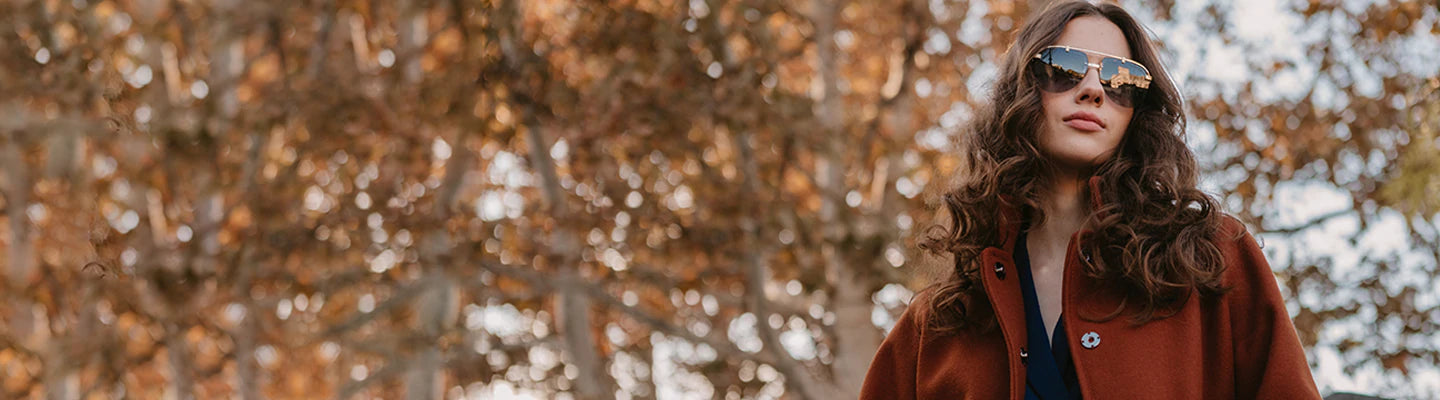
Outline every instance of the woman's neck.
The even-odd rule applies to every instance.
[[[1043,224],[1031,228],[1039,231],[1046,236],[1067,238],[1081,226],[1089,213],[1087,184],[1089,175],[1077,172],[1058,172],[1050,175],[1046,182],[1045,189],[1041,193],[1039,204],[1046,218]]]

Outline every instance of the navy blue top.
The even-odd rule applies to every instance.
[[[1047,340],[1043,317],[1038,302],[1030,267],[1025,233],[1022,228],[1015,246],[1014,258],[1021,280],[1021,287],[1025,302],[1028,338],[1026,348],[1028,355],[1026,364],[1027,380],[1025,400],[1049,400],[1082,399],[1080,389],[1064,330],[1063,314],[1056,322],[1053,339]]]

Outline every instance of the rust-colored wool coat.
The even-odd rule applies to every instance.
[[[1075,241],[1083,232],[1071,238],[1064,269],[1062,304],[1063,325],[1084,399],[1320,399],[1304,353],[1277,286],[1276,280],[1255,240],[1238,221],[1227,217],[1220,238],[1240,237],[1217,242],[1226,264],[1222,282],[1230,291],[1217,297],[1192,296],[1175,315],[1136,326],[1127,316],[1096,323],[1079,316],[1105,316],[1113,312],[1122,299],[1120,291],[1084,274]],[[1019,227],[1015,210],[1003,210],[1011,223],[1002,229],[1003,245],[982,251],[982,287],[998,321],[998,329],[941,336],[924,330],[929,291],[919,293],[878,349],[863,385],[860,399],[1022,399],[1025,393],[1027,328],[1024,302],[1012,254]],[[1091,198],[1098,199],[1098,179],[1091,179]]]

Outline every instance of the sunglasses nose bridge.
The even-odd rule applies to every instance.
[[[1103,83],[1101,81],[1099,67],[1087,66],[1085,74],[1073,90],[1075,90],[1075,98],[1077,102],[1092,101],[1110,101],[1106,97]]]
[[[1087,65],[1087,67],[1079,85],[1082,88],[1088,86],[1093,80],[1094,88],[1103,90],[1104,85],[1101,81],[1100,75],[1101,71],[1098,66],[1091,66]]]

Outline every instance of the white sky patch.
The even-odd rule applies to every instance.
[[[972,47],[972,48],[986,41],[990,41],[989,29],[983,18],[988,11],[988,6],[987,2],[981,1],[973,1],[968,3],[970,7],[966,14],[966,18],[962,21],[960,29],[956,34],[958,40]]]
[[[1326,79],[1319,79],[1315,81],[1314,94],[1311,98],[1311,102],[1316,108],[1323,109],[1336,109],[1348,105],[1348,99],[1342,94],[1334,84],[1332,80]]]
[[[903,307],[911,301],[914,293],[901,284],[888,284],[878,291],[872,296],[872,300],[877,303],[886,307],[893,308],[899,308]]]
[[[727,338],[739,348],[740,350],[753,353],[759,351],[763,348],[763,344],[758,336],[755,324],[758,322],[754,314],[749,313],[745,313],[731,320],[730,324],[727,331]]]
[[[1426,7],[1424,17],[1412,24],[1409,36],[1395,42],[1389,50],[1401,64],[1401,68],[1404,72],[1418,76],[1433,76],[1440,75],[1440,37],[1426,27],[1433,26],[1440,17],[1440,11],[1433,7]]]
[[[994,63],[987,61],[976,67],[967,79],[966,84],[972,98],[981,99],[988,98],[994,82],[998,74],[998,69]]]
[[[641,378],[648,378],[650,373],[650,365],[645,365],[643,361],[625,352],[616,352],[611,361],[609,374],[615,378],[621,392],[637,394],[644,390],[648,390],[646,382],[641,381]]]
[[[1267,217],[1269,223],[1279,226],[1292,226],[1306,222],[1337,210],[1350,209],[1352,196],[1348,192],[1324,182],[1314,181],[1284,181],[1276,184],[1273,190],[1274,204],[1303,204],[1305,207],[1277,207],[1272,215]]]
[[[498,151],[495,155],[488,160],[483,160],[489,162],[487,169],[487,178],[494,183],[510,187],[517,187],[532,186],[533,176],[528,172],[528,167],[523,165],[520,158],[512,153],[504,151]]]
[[[1433,369],[1414,369],[1411,377],[1416,393],[1424,393],[1433,396],[1440,394],[1440,371]]]
[[[500,194],[492,191],[481,195],[479,199],[476,203],[476,212],[484,221],[493,221],[501,219],[505,216],[504,205]]]
[[[1203,73],[1205,77],[1218,82],[1229,88],[1238,88],[1247,80],[1251,78],[1242,49],[1238,46],[1226,43],[1218,38],[1212,38],[1205,42],[1202,61],[1204,66]]]
[[[613,248],[610,248],[603,251],[601,259],[606,266],[616,271],[623,271],[628,269],[628,260],[621,252]]]
[[[452,147],[442,138],[437,137],[432,143],[431,149],[432,151],[432,155],[438,160],[445,160],[449,159],[452,153]]]
[[[780,333],[779,338],[781,344],[794,359],[801,360],[810,360],[815,358],[817,350],[813,334],[807,329],[803,325],[785,330]]]
[[[891,316],[890,309],[903,310],[911,301],[914,293],[901,284],[889,284],[872,295],[872,302],[876,304],[872,309],[871,322],[888,334],[897,321]]]
[[[1199,43],[1192,40],[1173,40],[1173,38],[1187,38],[1202,37],[1195,20],[1183,18],[1169,21],[1157,21],[1148,13],[1136,13],[1135,17],[1145,26],[1150,29],[1153,35],[1164,42],[1166,47],[1162,51],[1169,54],[1162,56],[1162,61],[1176,83],[1182,90],[1186,89],[1189,76],[1194,73],[1194,66],[1198,66],[1199,52]],[[1176,2],[1172,15],[1198,15],[1203,11],[1204,2]],[[1126,3],[1126,10],[1148,10],[1148,6],[1133,1]]]
[[[652,358],[654,362],[654,375],[653,380],[658,391],[657,398],[666,399],[709,399],[713,397],[714,387],[707,379],[700,375],[682,368],[677,362],[694,363],[695,346],[683,340],[672,339],[658,333],[650,335],[653,348]],[[711,359],[713,359],[713,350],[710,351]]]
[[[505,380],[497,380],[491,381],[491,384],[477,391],[472,392],[465,398],[470,399],[518,400],[538,400],[546,398],[548,396],[530,389],[517,387],[513,384]]]
[[[502,338],[516,336],[526,332],[525,327],[529,325],[529,319],[524,317],[513,305],[505,304],[496,306],[481,306],[478,311],[481,316],[481,327],[491,334]]]
[[[951,135],[940,129],[931,128],[923,130],[916,135],[917,141],[922,147],[934,150],[946,150],[951,148]]]
[[[482,193],[476,200],[474,206],[475,212],[483,221],[494,221],[506,218],[518,218],[523,214],[525,198],[514,190],[492,190]]]
[[[1261,47],[1264,51],[1251,51],[1245,54],[1250,65],[1266,65],[1278,61],[1293,63],[1295,68],[1285,68],[1280,71],[1265,84],[1256,86],[1255,94],[1258,101],[1271,102],[1282,98],[1296,101],[1305,94],[1313,81],[1318,64],[1307,55],[1303,43],[1314,42],[1316,38],[1302,38],[1299,27],[1303,24],[1300,15],[1286,11],[1290,4],[1282,4],[1281,0],[1251,0],[1232,3],[1235,8],[1230,11],[1230,25],[1237,37],[1249,47]]]
[[[1283,250],[1290,250],[1289,254],[1297,254],[1304,257],[1300,262],[1328,257],[1333,260],[1332,279],[1340,282],[1357,273],[1363,276],[1374,272],[1357,270],[1361,259],[1358,249],[1349,242],[1348,238],[1355,235],[1359,228],[1359,223],[1354,215],[1345,215],[1332,218],[1321,224],[1289,236],[1270,234],[1260,234],[1257,239],[1262,239],[1266,247],[1267,257],[1271,255],[1270,247],[1274,247],[1277,253]],[[1272,265],[1282,266],[1288,263],[1277,254],[1275,259],[1271,260]]]
[[[940,126],[948,130],[953,130],[957,129],[964,123],[969,121],[974,117],[973,112],[968,105],[963,102],[954,102],[949,110],[940,116],[939,120]]]
[[[1342,367],[1343,363],[1336,349],[1328,347],[1318,347],[1307,356],[1315,365],[1312,370],[1318,377],[1323,377],[1317,384],[1322,392],[1328,392],[1350,390],[1354,390],[1355,384],[1353,379],[1343,373]]]
[[[1345,338],[1370,337],[1377,341],[1386,341],[1385,337],[1376,337],[1372,331],[1375,315],[1373,306],[1363,306],[1361,313],[1351,318],[1326,325],[1319,336],[1319,344],[1309,356],[1316,365],[1313,371],[1322,393],[1345,392],[1376,394],[1398,398],[1419,397],[1422,393],[1432,397],[1440,393],[1434,383],[1426,385],[1418,383],[1417,377],[1438,375],[1436,370],[1424,368],[1411,368],[1412,377],[1407,378],[1394,371],[1382,371],[1376,362],[1358,366],[1352,373],[1346,373],[1343,369],[1346,364],[1354,364],[1371,357],[1363,345],[1343,353],[1332,345]],[[1381,347],[1393,349],[1395,343],[1387,343]],[[1412,361],[1412,366],[1418,365]]]
[[[1381,79],[1375,72],[1364,67],[1364,64],[1348,63],[1349,71],[1351,77],[1354,81],[1354,88],[1357,93],[1365,97],[1376,98],[1382,95],[1383,91]]]
[[[1233,8],[1229,11],[1233,21],[1232,31],[1240,38],[1252,41],[1267,40],[1274,40],[1277,46],[1289,45],[1292,40],[1286,37],[1282,37],[1294,32],[1293,28],[1297,21],[1294,15],[1282,12],[1281,7],[1278,0],[1250,0],[1233,2]]]
[[[1383,210],[1378,213],[1378,218],[1372,218],[1365,232],[1359,239],[1358,247],[1365,249],[1369,252],[1383,254],[1405,252],[1412,249],[1408,244],[1408,236],[1404,222],[1404,217],[1395,211],[1389,210]]]

